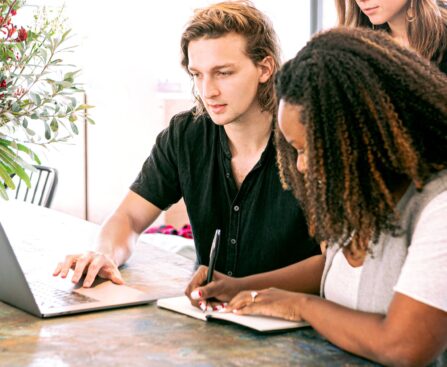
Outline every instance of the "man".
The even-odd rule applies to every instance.
[[[185,201],[194,236],[198,264],[208,264],[210,247],[216,228],[222,231],[221,244],[216,269],[230,276],[239,277],[280,268],[318,253],[319,249],[308,237],[304,216],[291,193],[282,190],[275,161],[275,151],[272,138],[273,119],[276,109],[273,76],[279,65],[279,52],[274,31],[266,17],[248,2],[223,2],[196,11],[181,38],[182,64],[193,79],[197,101],[195,109],[174,116],[168,128],[161,132],[151,153],[131,189],[118,208],[104,224],[99,235],[97,252],[68,256],[64,262],[59,264],[54,274],[66,277],[70,268],[74,268],[73,282],[78,282],[82,274],[87,273],[83,285],[89,287],[97,275],[119,284],[123,282],[118,267],[127,260],[138,237],[157,217],[162,211],[183,197]]]

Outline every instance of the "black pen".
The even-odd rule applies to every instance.
[[[212,280],[218,254],[219,250],[220,238],[220,233],[221,233],[220,229],[216,229],[216,230],[211,247],[209,259],[209,265],[208,269],[207,276],[206,284],[210,283]]]

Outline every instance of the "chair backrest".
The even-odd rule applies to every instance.
[[[29,189],[23,181],[16,175],[13,179],[16,185],[16,191],[10,193],[15,195],[15,199],[42,206],[49,208],[51,204],[57,184],[58,178],[57,169],[39,165],[34,165],[37,171],[31,171],[27,172],[29,175],[31,183],[31,188]]]

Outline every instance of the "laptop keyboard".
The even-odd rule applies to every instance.
[[[30,286],[39,306],[45,306],[49,308],[55,308],[88,303],[97,302],[97,300],[87,296],[78,293],[52,288],[44,283],[36,282],[32,282]]]

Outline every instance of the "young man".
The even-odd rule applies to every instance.
[[[319,248],[308,236],[304,216],[291,193],[282,190],[276,165],[272,135],[273,119],[276,109],[273,76],[279,65],[279,52],[274,31],[266,17],[248,2],[223,2],[196,11],[182,36],[182,64],[193,79],[197,101],[195,109],[174,116],[168,128],[161,132],[151,153],[131,189],[118,208],[104,224],[100,233],[97,252],[68,256],[64,262],[59,264],[54,274],[66,277],[70,268],[74,268],[73,282],[78,282],[83,273],[87,273],[83,286],[89,287],[97,275],[122,284],[118,267],[127,260],[138,237],[157,217],[162,211],[183,197],[185,201],[194,236],[198,264],[208,264],[210,248],[215,229],[222,229],[221,245],[216,269],[230,276],[240,277],[276,269],[306,258],[318,252]]]

